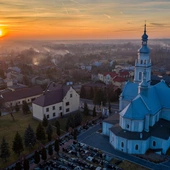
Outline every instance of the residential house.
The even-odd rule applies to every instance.
[[[79,95],[71,86],[64,86],[58,85],[52,82],[53,83],[50,83],[45,92],[39,97],[35,100],[34,101],[32,105],[33,109],[33,116],[34,118],[42,121],[44,116],[45,115],[49,120],[52,119],[66,115],[79,109],[80,96]]]
[[[118,76],[114,77],[112,80],[112,84],[117,87],[121,89],[123,88],[126,81],[126,79],[122,77]]]
[[[48,84],[49,83],[49,79],[46,79],[42,77],[38,76],[37,76],[33,78],[32,78],[31,82],[33,83],[31,84],[37,85],[41,85]]]
[[[42,91],[41,87],[37,86],[35,87],[29,88],[25,88],[19,89],[15,91],[11,91],[3,93],[2,93],[0,97],[1,97],[3,104],[5,107],[14,106],[17,104],[20,105],[22,105],[23,101],[27,101],[25,102],[30,103],[42,94],[43,91]]]

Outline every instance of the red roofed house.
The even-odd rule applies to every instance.
[[[98,74],[99,80],[100,80],[107,84],[112,84],[112,79],[116,77],[117,76],[116,72],[107,72],[103,74],[99,73],[101,74]]]
[[[118,73],[119,77],[128,78],[132,77],[131,76],[131,73],[130,75],[129,71],[121,71]]]
[[[117,76],[115,78],[114,77],[112,81],[113,85],[114,85],[120,88],[121,90],[123,88],[126,81],[126,78],[121,77]]]
[[[28,88],[24,88],[19,90],[6,92],[1,94],[1,98],[3,103],[6,107],[13,106],[17,105],[15,104],[22,105],[23,101],[27,101],[25,102],[30,103],[42,94],[42,92],[43,92],[41,87],[39,86],[35,86],[37,87]]]
[[[79,105],[80,97],[79,95],[72,87],[68,86],[61,86],[56,84],[52,82],[53,83],[50,83],[43,95],[42,95],[35,100],[34,101],[32,107],[33,105],[33,117],[39,120],[43,120],[44,115],[49,119],[54,119],[54,118],[62,116],[75,111],[79,109]]]

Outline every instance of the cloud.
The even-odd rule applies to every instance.
[[[111,16],[106,14],[102,14],[105,16],[109,19],[111,19]]]
[[[163,23],[158,23],[154,22],[156,23],[149,23],[151,24],[147,27],[151,27],[156,28],[154,27],[161,28],[159,27],[164,28],[162,27],[167,28],[169,29],[170,27],[170,23],[165,23],[167,24]]]
[[[80,2],[73,0],[69,0],[72,2],[78,4]]]
[[[168,24],[158,23],[150,23],[151,25],[156,26],[166,26]]]

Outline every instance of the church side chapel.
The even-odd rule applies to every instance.
[[[107,120],[103,122],[102,126],[103,134],[108,135],[110,144],[116,149],[130,154],[144,154],[148,149],[152,149],[166,155],[166,152],[170,146],[170,89],[167,85],[164,80],[153,86],[150,85],[151,79],[151,67],[150,50],[147,44],[148,40],[148,36],[146,33],[146,23],[144,29],[144,33],[142,36],[142,45],[138,52],[138,57],[135,62],[134,82],[127,82],[124,87],[119,100],[119,123],[114,124]]]

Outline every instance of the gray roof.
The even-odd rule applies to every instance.
[[[61,89],[62,88],[62,84],[58,84],[54,82],[50,82],[47,87],[45,91],[48,91],[46,90],[51,91],[58,89]]]
[[[133,132],[122,129],[119,125],[120,124],[117,124],[109,129],[117,136],[131,140],[145,140],[149,138],[150,137],[150,133],[148,132],[143,131],[141,132]],[[140,134],[142,133],[142,138],[140,138]]]
[[[51,90],[46,90],[43,95],[39,97],[35,100],[34,99],[33,103],[38,105],[44,107],[58,103],[62,102],[63,99],[69,90],[70,88],[69,86],[65,86],[63,87],[55,90],[49,91]]]
[[[145,140],[152,136],[163,139],[167,140],[169,138],[170,134],[170,125],[169,121],[162,119],[161,119],[152,127],[150,127],[149,132],[141,131],[143,132],[133,132],[126,130],[122,129],[119,125],[120,124],[117,124],[109,129],[117,136],[131,140]],[[142,138],[140,138],[140,134],[142,133]]]
[[[36,87],[29,88],[25,88],[14,91],[7,92],[2,94],[3,98],[4,103],[5,102],[8,102],[22,99],[27,98],[32,96],[32,97],[37,95],[41,95],[42,93],[43,92],[41,87],[40,86],[36,86]]]
[[[104,122],[115,125],[115,124],[119,123],[119,116],[120,118],[119,114],[113,114],[113,115],[107,118],[102,122]]]

